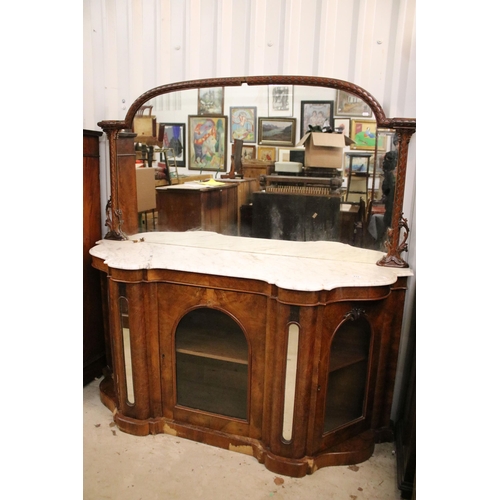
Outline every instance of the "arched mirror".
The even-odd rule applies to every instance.
[[[126,217],[137,217],[137,188],[128,193],[128,187],[140,177],[121,179],[120,160],[128,156],[141,175],[147,176],[154,184],[156,216],[148,230],[208,230],[239,236],[303,241],[316,240],[336,241],[387,253],[377,264],[387,266],[408,267],[401,254],[405,249],[409,230],[402,212],[408,145],[416,126],[416,119],[387,118],[380,104],[364,89],[348,82],[327,78],[295,76],[262,76],[197,80],[164,85],[146,92],[133,103],[123,121],[104,121],[99,123],[109,138],[111,195],[107,208],[108,239],[126,239],[129,233],[122,227]]]

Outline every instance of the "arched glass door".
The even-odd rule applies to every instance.
[[[240,326],[228,315],[218,310],[207,308],[200,308],[190,312],[184,316],[177,327],[175,340],[176,356],[176,376],[177,404],[183,406],[204,411],[247,420],[248,372],[248,343]]]
[[[342,323],[334,334],[330,349],[330,356],[324,424],[324,433],[332,431],[349,423],[362,418],[365,414],[365,402],[367,394],[369,360],[371,340],[371,327],[365,317],[354,318],[350,317]]]

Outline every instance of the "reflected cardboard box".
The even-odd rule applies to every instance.
[[[314,132],[307,132],[296,146],[305,146],[305,167],[315,167],[334,168],[341,169],[343,160],[344,148],[355,143],[355,142],[343,134]]]

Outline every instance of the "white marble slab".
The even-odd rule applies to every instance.
[[[181,184],[157,187],[156,189],[159,191],[192,190],[196,190],[201,191],[211,190],[223,187],[226,187],[225,183],[211,179],[208,181],[187,181]]]
[[[355,247],[337,242],[297,242],[228,236],[206,231],[189,231],[185,232],[153,232],[134,235],[125,241],[101,240],[90,251],[91,255],[102,259],[109,267],[127,270],[150,269],[166,269],[261,280],[286,289],[308,291],[330,290],[341,286],[379,286],[392,284],[401,276],[412,276],[412,271],[408,268],[401,269],[377,266],[376,263],[385,253]]]

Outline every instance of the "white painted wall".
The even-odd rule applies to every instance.
[[[378,100],[388,117],[416,117],[416,0],[84,0],[83,5],[83,129],[100,130],[96,122],[109,119],[123,119],[129,106],[137,97],[150,88],[178,81],[211,77],[285,74],[308,75],[336,78],[350,81],[364,88]],[[416,136],[410,146],[404,213],[411,228],[415,228],[415,192]],[[109,195],[109,178],[104,135],[101,141],[101,178],[103,211]],[[415,232],[410,232],[408,260],[415,271],[416,249]],[[406,311],[402,350],[406,347],[410,312]],[[414,297],[416,279],[411,279],[409,296]],[[402,366],[399,366],[396,397],[400,390]]]
[[[87,0],[83,3],[84,71],[83,128],[98,129],[97,121],[123,118],[129,105],[143,92],[159,85],[190,79],[230,76],[241,76],[271,74],[292,74],[331,77],[350,81],[364,87],[380,102],[388,116],[414,117],[416,113],[415,26],[415,0]]]

